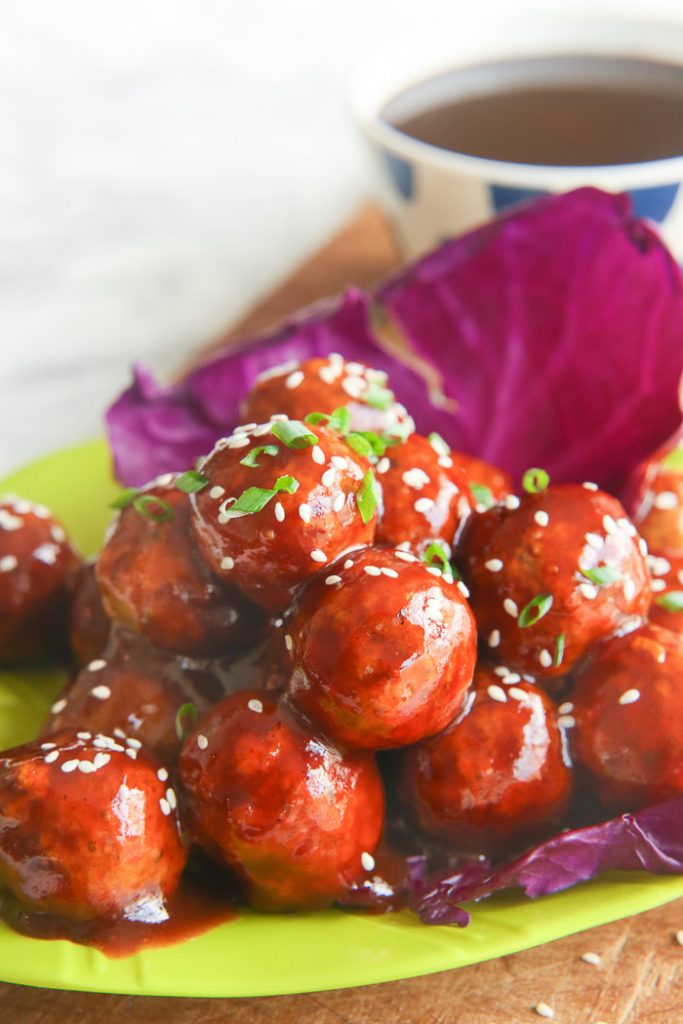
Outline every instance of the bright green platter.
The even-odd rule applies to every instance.
[[[334,911],[314,914],[264,916],[248,913],[201,936],[174,947],[142,952],[127,959],[112,960],[92,949],[61,941],[39,941],[18,936],[0,922],[0,980],[29,985],[117,993],[180,996],[262,996],[332,989],[406,978],[464,966],[518,951],[661,905],[683,895],[683,878],[663,878],[634,874],[614,874],[557,895],[531,902],[515,894],[500,895],[473,908],[472,924],[466,929],[423,926],[409,912],[378,917]],[[0,492],[10,491],[46,504],[62,519],[85,554],[96,550],[109,516],[108,505],[114,493],[105,443],[96,441],[55,454],[24,468],[0,484]],[[61,682],[58,673],[0,674],[0,749],[30,739]]]

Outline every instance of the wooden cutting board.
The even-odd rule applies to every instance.
[[[533,1008],[543,1002],[553,1010],[556,1024],[683,1024],[683,947],[675,940],[676,933],[683,928],[683,900],[663,908],[502,959],[425,978],[344,991],[265,999],[207,1000],[128,997],[51,991],[0,984],[0,1024],[45,1024],[64,1021],[73,1024],[197,1024],[393,1024],[523,1024],[544,1021]],[[375,209],[368,209],[230,331],[212,343],[207,350],[231,338],[263,330],[295,310],[350,283],[368,285],[395,266],[399,257],[386,224]],[[580,959],[584,953],[599,953],[602,962],[597,967]]]

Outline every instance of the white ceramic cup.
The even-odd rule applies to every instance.
[[[412,257],[483,222],[502,209],[539,194],[563,192],[588,184],[613,192],[630,192],[636,213],[656,222],[677,259],[683,260],[683,155],[638,163],[604,166],[545,166],[499,161],[456,153],[421,142],[398,130],[381,117],[388,104],[413,86],[459,68],[523,57],[548,58],[559,55],[612,56],[656,60],[683,66],[683,18],[656,19],[637,14],[597,16],[521,14],[511,12],[486,21],[475,17],[462,24],[429,25],[429,35],[388,45],[386,49],[370,56],[354,73],[349,86],[353,112],[369,143],[379,168],[381,198],[392,219],[407,257]]]

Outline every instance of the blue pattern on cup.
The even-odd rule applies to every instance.
[[[489,186],[492,204],[496,213],[522,202],[534,199],[549,194],[547,190],[544,190],[505,186],[493,184]]]
[[[629,194],[632,200],[634,212],[636,216],[648,219],[657,223],[662,223],[670,211],[676,198],[679,188],[679,183],[649,187],[629,190]]]
[[[409,200],[413,199],[415,186],[414,177],[414,170],[412,165],[405,160],[396,156],[388,151],[384,150],[382,154],[390,177],[398,192],[404,199]]]

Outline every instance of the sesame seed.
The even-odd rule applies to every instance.
[[[91,695],[100,700],[108,700],[111,696],[111,692],[110,688],[104,685],[100,685],[91,689]]]
[[[325,577],[325,585],[331,586],[342,582],[342,577],[338,575],[333,574]]]
[[[121,728],[116,727],[113,731],[113,735],[118,738],[125,740],[127,738],[125,733]]]
[[[293,649],[293,640],[290,634],[286,634],[284,638],[285,645],[287,650],[291,652]]]
[[[633,579],[627,578],[624,584],[624,596],[626,600],[630,602],[635,598],[636,594],[636,585]]]
[[[421,490],[424,486],[430,482],[430,478],[421,468],[412,468],[402,472],[402,481],[409,487],[416,490]]]
[[[503,608],[507,614],[513,617],[517,617],[519,613],[518,607],[516,603],[513,599],[509,598],[505,598],[503,602]]]
[[[542,667],[547,668],[552,666],[553,659],[551,653],[547,649],[543,649],[539,652],[538,659]]]
[[[79,764],[79,759],[71,759],[62,763],[61,768],[62,772],[69,774],[76,770]]]
[[[341,492],[334,499],[332,507],[334,512],[337,513],[341,512],[344,507],[346,501],[346,497],[345,493]]]
[[[406,562],[413,562],[417,561],[416,556],[409,552],[404,550],[399,550],[397,549],[395,553],[396,557]]]
[[[319,369],[318,374],[321,380],[330,385],[334,383],[340,375],[341,372],[330,366],[324,366]]]
[[[426,571],[432,575],[440,578],[442,575],[442,571],[440,567],[434,566],[427,566]]]
[[[128,748],[123,751],[131,760],[137,760],[138,752],[132,748]]]
[[[21,515],[30,513],[33,509],[33,505],[29,500],[21,499],[16,501],[13,507],[16,512]]]
[[[177,808],[177,797],[175,792],[173,788],[168,788],[166,791],[166,799],[171,809],[174,810]]]
[[[216,485],[210,489],[209,493],[209,497],[213,499],[218,499],[222,497],[225,493],[225,488],[219,485]]]
[[[226,556],[222,558],[220,565],[221,570],[226,571],[230,570],[234,568],[235,563],[234,559],[230,556]]]
[[[164,782],[168,780],[168,772],[166,768],[162,767],[157,772],[157,777],[160,781]]]
[[[361,863],[364,870],[369,872],[375,869],[375,858],[369,853],[364,850],[361,855]]]
[[[568,701],[561,704],[558,708],[558,713],[561,715],[570,714],[574,709],[574,704]]]
[[[643,556],[647,556],[648,552],[648,546],[646,540],[642,537],[638,537],[638,546],[640,551]]]
[[[80,760],[78,763],[78,769],[81,773],[85,774],[94,773],[96,770],[94,763],[90,762],[86,760]]]
[[[127,737],[126,740],[127,745],[132,748],[140,750],[142,746],[142,742],[138,739],[133,737]]]
[[[511,510],[515,510],[519,508],[520,504],[520,499],[515,495],[506,495],[504,501],[504,505],[506,509]]]
[[[325,553],[320,549],[314,549],[310,555],[311,559],[315,561],[315,562],[324,563],[327,561],[327,557]]]
[[[533,1007],[534,1011],[540,1016],[549,1019],[553,1019],[555,1016],[554,1010],[545,1002],[540,1002]]]
[[[17,516],[13,516],[7,509],[0,509],[0,529],[3,529],[7,531],[14,531],[23,527],[24,523],[23,519]]]
[[[285,519],[285,510],[281,502],[277,501],[274,507],[274,513],[275,517],[278,522],[283,522]]]
[[[269,418],[271,423],[276,422],[286,422],[289,418],[286,414],[282,413],[278,413],[276,414],[272,414]],[[292,365],[297,365],[297,361],[292,361]]]
[[[504,665],[495,666],[493,670],[494,674],[500,677],[508,675],[510,671],[508,667]]]
[[[598,591],[596,587],[592,584],[588,583],[581,583],[578,588],[581,593],[586,599],[591,600],[595,599],[598,595]]]
[[[663,579],[653,579],[650,584],[652,592],[660,592],[666,590],[666,581]]]
[[[57,543],[63,543],[66,538],[65,532],[62,527],[58,525],[54,525],[51,529],[50,532],[52,539]]]
[[[590,491],[598,491],[598,486],[595,482],[586,481],[582,483],[582,487]]]
[[[344,391],[351,397],[355,399],[361,399],[365,390],[367,389],[367,382],[361,378],[352,376],[343,378],[341,385]]]
[[[272,432],[272,422],[268,422],[257,426],[253,432],[253,437],[261,437]]]
[[[56,701],[51,707],[51,712],[54,714],[58,714],[62,712],[66,708],[67,704],[67,700],[63,698]]]
[[[44,758],[45,763],[50,764],[54,762],[58,759],[59,755],[59,751],[55,749],[48,753]]]
[[[675,933],[675,939],[677,943],[681,946],[683,946],[683,930],[680,930]]]
[[[496,684],[492,684],[487,687],[487,693],[492,700],[503,703],[507,701],[506,694],[502,687]]]
[[[469,589],[463,581],[459,580],[457,583],[457,589],[462,593],[465,598],[470,598],[470,593]]]
[[[400,576],[397,571],[391,568],[387,567],[382,567],[381,571],[383,575],[389,578],[396,579]]]
[[[93,762],[96,770],[98,770],[105,766],[109,763],[111,759],[110,754],[99,751],[95,756]]]
[[[87,670],[91,672],[97,672],[103,669],[106,665],[106,661],[103,659],[96,659],[88,663]]]
[[[285,380],[284,384],[287,389],[294,390],[300,386],[304,379],[304,373],[300,370],[296,370],[289,375]]]
[[[495,648],[499,646],[501,639],[500,631],[497,629],[493,629],[489,635],[488,640],[488,645],[493,648]]]
[[[622,693],[618,700],[619,705],[628,705],[637,702],[640,698],[640,690],[633,688],[631,688]]]
[[[171,813],[171,807],[167,799],[165,797],[160,799],[159,804],[161,811],[164,816],[169,816]]]
[[[631,521],[625,517],[621,517],[616,520],[620,530],[628,536],[633,538],[637,536],[637,530]]]
[[[377,577],[381,575],[381,569],[374,565],[367,565],[363,568],[365,573],[370,576]]]
[[[570,715],[563,715],[558,717],[558,726],[569,729],[575,727],[576,723],[575,718]]]
[[[427,513],[433,508],[435,504],[434,500],[426,497],[421,497],[416,500],[414,504],[414,509],[420,513]]]
[[[521,674],[513,672],[510,672],[505,675],[501,677],[503,684],[510,685],[521,682]]]
[[[303,522],[307,524],[310,523],[312,514],[311,507],[307,503],[303,503],[299,505],[298,511],[299,515]]]
[[[452,468],[453,464],[453,460],[450,456],[444,455],[440,455],[437,461],[439,466],[447,469]]]
[[[207,737],[203,734],[198,734],[197,739],[197,745],[200,750],[206,750],[208,746],[208,741]]]
[[[346,559],[343,565],[343,569],[348,569],[352,567],[354,563],[353,559],[349,558],[347,559]]]
[[[673,509],[677,507],[679,503],[678,495],[674,492],[670,491],[662,491],[655,496],[653,504],[656,509],[664,511]]]
[[[321,479],[323,486],[327,488],[331,488],[334,484],[336,479],[336,473],[333,467],[324,472]]]
[[[515,686],[511,686],[506,692],[515,700],[522,701],[526,699],[527,695],[526,691],[525,691],[520,688]]]
[[[263,713],[263,705],[261,701],[257,699],[249,699],[247,706],[250,711],[257,713]]]
[[[548,513],[544,510],[539,510],[534,513],[534,520],[536,524],[542,527],[547,527],[549,523],[549,517]]]
[[[385,456],[378,461],[376,468],[376,472],[381,475],[385,474],[390,468],[391,464],[389,458]]]
[[[345,371],[350,374],[356,376],[361,375],[365,372],[365,367],[361,364],[357,362],[353,361],[351,362],[347,362],[345,366]]]
[[[36,517],[41,519],[45,519],[49,518],[50,514],[49,509],[45,505],[39,504],[35,504],[33,507],[33,512]]]
[[[238,449],[250,445],[250,438],[246,435],[236,435],[228,440],[227,447],[231,449]]]
[[[602,519],[602,523],[605,530],[608,534],[614,534],[618,532],[618,528],[615,520],[610,514],[605,514]]]
[[[396,545],[397,550],[410,551],[410,541],[403,541]]]
[[[40,749],[46,751],[55,749],[56,746],[57,745],[51,742],[47,742],[40,745]]]
[[[595,550],[600,550],[603,546],[604,542],[602,536],[594,532],[590,532],[585,535],[586,543]]]
[[[647,556],[647,563],[650,571],[653,576],[662,576],[667,574],[671,568],[671,564],[666,558],[653,555]]]
[[[18,562],[16,556],[10,554],[0,558],[0,572],[5,573],[12,571],[17,568]]]
[[[488,560],[484,563],[484,567],[491,572],[496,573],[502,570],[504,564],[502,560],[498,558],[493,558]]]
[[[326,460],[323,452],[319,445],[314,445],[311,450],[311,455],[312,459],[316,464],[320,465],[324,465]]]
[[[348,463],[346,458],[338,455],[331,456],[331,465],[340,470],[346,470],[348,467]]]
[[[586,952],[581,955],[580,959],[584,962],[594,966],[600,965],[601,961],[600,955],[594,952]]]
[[[88,732],[77,732],[77,738],[83,741],[87,741],[92,738],[92,734]]]

